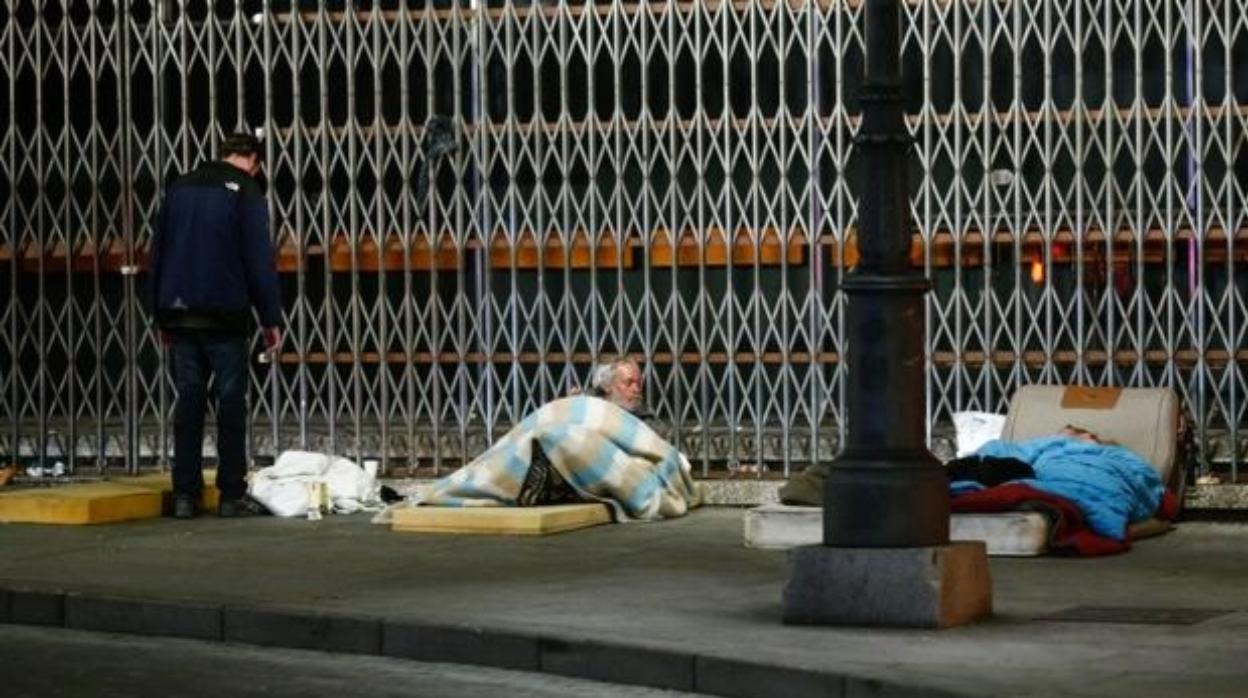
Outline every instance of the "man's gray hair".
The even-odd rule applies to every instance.
[[[616,376],[618,369],[622,366],[634,362],[631,358],[625,357],[606,363],[596,365],[590,372],[587,392],[592,395],[599,396],[606,396]]]
[[[597,396],[604,396],[607,392],[615,377],[618,364],[614,362],[610,363],[595,365],[590,373],[588,383],[588,393]]]

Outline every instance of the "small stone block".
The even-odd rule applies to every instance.
[[[985,547],[982,542],[956,542],[940,546],[907,548],[841,548],[814,546],[795,548],[790,553],[790,578],[783,591],[784,622],[794,624],[944,628],[965,624],[990,615],[992,611],[991,585]]]
[[[64,595],[59,592],[47,592],[24,590],[10,590],[9,595],[9,622],[14,624],[52,626],[62,626],[64,621]]]
[[[393,514],[391,530],[405,532],[511,535],[544,535],[574,530],[611,522],[611,515],[605,504],[591,503],[526,507],[447,507],[421,506],[396,509]]]
[[[539,667],[538,639],[534,636],[524,636],[475,628],[440,627],[409,624],[386,624],[383,628],[382,655],[426,661],[480,665],[527,671],[537,671]]]
[[[841,698],[843,677],[833,674],[725,659],[698,657],[696,661],[696,693],[735,698],[764,698],[778,694],[780,686],[785,698]]]
[[[147,601],[68,594],[65,598],[65,627],[94,631],[177,637],[219,641],[222,635],[220,607],[195,604]]]
[[[225,641],[252,644],[359,654],[379,654],[381,650],[381,621],[330,616],[312,615],[263,609],[225,608],[223,620],[223,637]]]
[[[149,489],[109,482],[71,484],[59,486],[0,493],[0,522],[76,525],[106,523],[135,519],[156,518],[161,514],[160,494]]]
[[[540,670],[547,673],[613,683],[631,684],[684,691],[694,691],[694,656],[690,654],[666,652],[644,648],[616,646],[587,641],[567,641],[544,638],[540,641]]]

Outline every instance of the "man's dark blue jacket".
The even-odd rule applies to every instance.
[[[169,188],[155,223],[150,258],[149,300],[162,329],[202,329],[244,333],[250,330],[251,307],[255,307],[263,327],[277,327],[281,321],[280,297],[266,203],[260,185],[244,171],[224,161],[203,163],[198,169],[175,180]]]

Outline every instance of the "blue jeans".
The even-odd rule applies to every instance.
[[[246,474],[245,435],[247,416],[246,391],[248,380],[247,340],[241,336],[196,330],[174,330],[172,334],[172,365],[176,389],[174,463],[172,471],[173,489],[176,496],[186,496],[198,500],[203,488],[202,445],[208,394],[207,387],[210,374],[215,378],[213,394],[216,402],[218,459],[216,484],[222,500],[239,499],[246,494]]]

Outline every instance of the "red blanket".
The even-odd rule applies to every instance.
[[[1046,515],[1050,522],[1048,546],[1051,552],[1081,556],[1093,556],[1120,553],[1130,548],[1130,538],[1119,541],[1095,534],[1087,526],[1085,518],[1076,505],[1064,498],[1040,491],[1020,483],[1007,483],[980,490],[963,493],[950,500],[953,513],[991,513],[1009,511],[1037,511]],[[1156,516],[1168,520],[1172,520],[1177,512],[1177,499],[1168,491],[1164,494]]]

